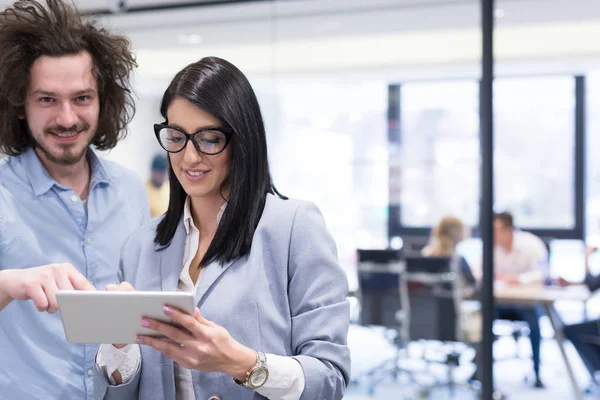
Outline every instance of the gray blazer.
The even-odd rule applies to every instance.
[[[248,347],[268,353],[294,357],[301,364],[305,377],[305,388],[300,400],[327,400],[342,399],[350,374],[350,360],[347,338],[349,323],[348,285],[346,276],[337,260],[335,244],[317,207],[312,203],[294,200],[283,200],[268,194],[264,211],[254,235],[250,252],[246,255],[223,265],[212,263],[203,271],[195,300],[204,317],[226,328],[234,339]],[[176,291],[182,265],[186,233],[182,220],[170,245],[160,246],[154,243],[157,219],[133,233],[123,246],[118,280],[130,282],[136,290]],[[176,400],[173,362],[149,346],[141,346],[141,369],[129,384],[110,386],[101,371],[95,368],[95,399],[155,399]],[[222,373],[206,373],[193,370],[193,381],[196,398],[204,400],[214,396],[223,400],[255,400],[265,398],[251,390],[235,385],[230,376]]]

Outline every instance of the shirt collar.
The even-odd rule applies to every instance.
[[[21,156],[22,163],[34,192],[36,196],[42,195],[49,191],[52,186],[56,183],[51,177],[39,159],[33,148],[34,147],[29,147]]]
[[[94,189],[97,184],[109,185],[113,182],[109,175],[106,168],[105,161],[98,157],[96,153],[91,148],[87,152],[88,161],[91,169],[90,191]]]
[[[58,184],[49,174],[32,147],[29,147],[21,156],[23,165],[34,192],[37,197],[46,193],[55,185],[63,189],[68,189],[63,186]],[[91,171],[90,192],[97,184],[108,184],[111,182],[102,161],[90,148],[87,152],[88,161],[90,166]]]
[[[188,236],[192,230],[198,230],[194,224],[191,212],[191,200],[189,196],[186,199],[184,209],[184,227]],[[217,223],[220,223],[223,214],[227,205],[227,200],[222,206],[217,216]]]

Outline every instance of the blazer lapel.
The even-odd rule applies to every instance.
[[[159,256],[161,287],[161,291],[176,291],[178,286],[179,278],[183,265],[183,259],[185,247],[186,233],[182,219],[171,242],[166,245],[156,245],[155,250]],[[196,294],[196,303],[199,307],[204,300],[221,275],[236,262],[240,260],[238,259],[229,261],[224,264],[213,262],[206,267],[202,272],[200,278],[200,282]]]
[[[232,265],[240,260],[239,259],[229,261],[224,264],[221,264],[215,261],[209,264],[202,272],[200,278],[200,282],[197,290],[195,299],[198,307],[201,305],[209,293],[211,288],[215,285],[221,275]]]
[[[158,252],[159,257],[161,285],[161,290],[166,292],[169,291],[177,291],[179,276],[183,267],[183,260],[185,245],[186,234],[182,219],[171,242],[164,246],[157,245],[154,250]]]

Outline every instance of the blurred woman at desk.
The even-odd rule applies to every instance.
[[[447,216],[441,219],[436,227],[432,230],[429,244],[422,250],[422,255],[430,257],[457,257],[459,262],[460,277],[462,281],[460,285],[464,288],[472,288],[476,285],[476,280],[465,258],[459,255],[456,251],[457,244],[464,240],[467,236],[467,229],[459,218]]]
[[[469,236],[468,231],[460,219],[450,216],[446,216],[441,219],[436,227],[432,230],[429,244],[422,251],[422,256],[441,257],[457,257],[459,264],[459,288],[466,296],[476,289],[476,280],[468,263],[465,258],[457,253],[456,249],[458,244],[464,240]],[[482,377],[477,375],[477,371],[481,371],[480,365],[481,361],[481,350],[479,349],[481,338],[481,315],[478,303],[476,308],[470,307],[465,308],[461,307],[459,314],[461,319],[462,334],[465,341],[475,346],[476,350],[476,354],[474,362],[476,365],[476,369],[469,380],[471,381],[475,379],[481,380]]]

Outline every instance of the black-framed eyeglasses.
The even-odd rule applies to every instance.
[[[231,129],[223,127],[212,127],[204,128],[194,133],[190,134],[178,127],[172,126],[163,123],[154,125],[155,134],[162,148],[170,153],[176,153],[181,151],[186,147],[189,140],[191,140],[196,150],[204,154],[210,155],[214,155],[218,154],[224,150],[230,141],[233,133]]]

